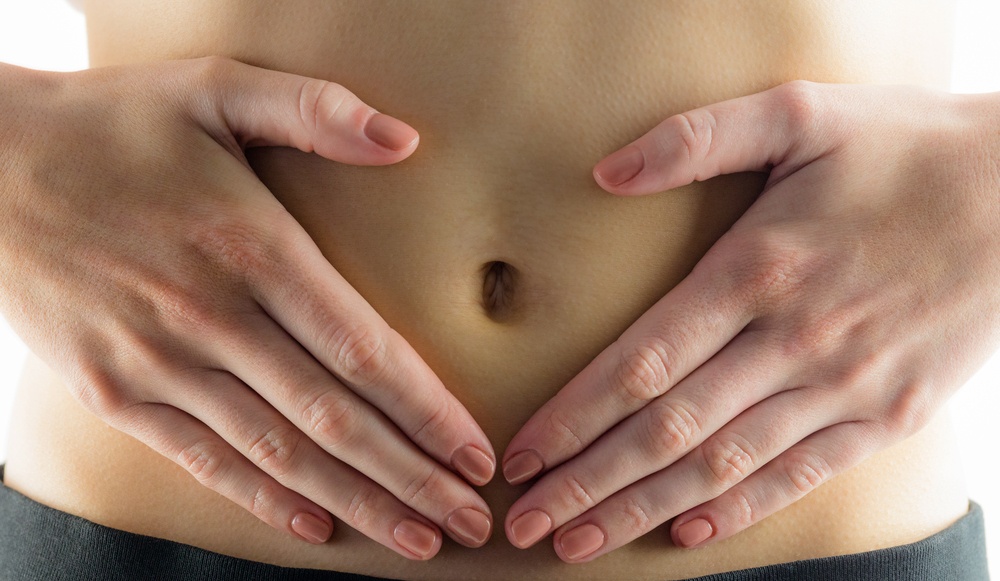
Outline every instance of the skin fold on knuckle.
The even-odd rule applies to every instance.
[[[751,444],[745,440],[739,441],[735,438],[712,437],[701,445],[705,472],[709,479],[710,487],[720,494],[744,479],[752,473],[757,463],[757,455]]]
[[[634,345],[622,351],[618,364],[613,374],[613,386],[630,409],[638,403],[644,405],[664,393],[671,386],[672,366],[673,361],[666,348],[656,341]]]
[[[575,426],[578,425],[577,419],[565,411],[558,409],[553,409],[547,417],[545,422],[547,435],[541,440],[545,442],[558,442],[558,454],[571,454],[586,447],[586,442]]]
[[[175,461],[195,478],[201,484],[211,489],[215,489],[219,485],[227,464],[225,452],[219,443],[208,440],[200,440],[185,447],[178,452]]]
[[[559,489],[562,491],[553,496],[558,498],[570,501],[573,509],[579,512],[585,511],[595,506],[598,501],[591,488],[583,479],[574,474],[570,473],[563,477]]]
[[[257,487],[250,499],[247,508],[249,512],[263,521],[273,525],[277,522],[277,515],[280,513],[282,493],[273,482],[266,481]]]
[[[355,104],[360,106],[361,102],[342,86],[332,82],[316,79],[309,79],[301,85],[298,97],[299,117],[304,127],[314,140],[318,139],[322,130],[326,129],[325,125],[321,126],[320,122],[336,119],[345,105]],[[296,143],[295,145],[304,151],[310,151],[314,149],[307,143]]]
[[[375,384],[388,370],[389,363],[387,345],[381,335],[371,328],[361,325],[346,325],[336,330],[327,342],[329,348],[325,351],[333,354],[336,367],[335,371],[348,383],[363,388]]]
[[[650,509],[637,499],[632,497],[625,497],[622,502],[618,517],[621,521],[621,526],[623,530],[629,531],[637,536],[641,535],[650,530],[659,523],[653,517],[653,513]]]
[[[448,425],[454,414],[453,406],[449,401],[441,405],[437,405],[430,410],[428,416],[421,422],[419,426],[412,434],[411,439],[415,441],[429,440],[448,431]]]
[[[284,478],[294,470],[298,451],[301,445],[303,436],[294,429],[288,426],[275,426],[259,437],[249,448],[249,458],[258,466],[269,474],[278,479]]]
[[[657,402],[646,416],[646,445],[652,458],[661,463],[674,461],[687,453],[701,435],[703,430],[700,421],[696,418],[697,411],[689,409],[689,405],[675,401]]]
[[[783,462],[783,472],[796,493],[797,497],[801,497],[815,489],[832,476],[833,469],[819,453],[803,450],[794,450],[786,453],[787,455]]]
[[[345,394],[341,394],[328,390],[322,392],[304,407],[301,415],[308,435],[324,447],[331,450],[339,450],[351,444],[358,432],[359,424],[359,411],[355,402]]]
[[[370,530],[378,520],[376,516],[382,512],[383,508],[379,506],[376,491],[370,486],[362,486],[351,496],[342,513],[345,521],[357,530],[364,532]]]
[[[431,465],[424,468],[410,480],[401,492],[398,497],[403,502],[411,507],[433,502],[440,496],[437,491],[441,490],[444,484],[443,474],[441,470],[435,466]]]
[[[760,503],[746,491],[741,489],[737,489],[732,492],[731,497],[728,502],[728,509],[724,512],[729,518],[724,520],[731,521],[734,526],[729,529],[726,534],[734,534],[751,526],[763,518],[760,508]]]
[[[673,125],[670,133],[679,136],[687,162],[698,168],[712,153],[714,136],[717,125],[717,121],[712,113],[706,109],[697,109],[672,116],[669,120]],[[696,171],[692,177],[697,181],[705,180],[707,176],[702,172]],[[710,169],[707,175],[714,175]]]

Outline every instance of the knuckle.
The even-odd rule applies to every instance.
[[[703,453],[703,461],[711,478],[714,489],[721,492],[730,488],[747,477],[755,468],[757,455],[750,443],[741,437],[731,437],[726,439],[715,437],[705,442],[702,447]]]
[[[564,412],[554,409],[547,419],[548,424],[556,435],[555,441],[562,442],[565,444],[565,448],[576,450],[584,449],[586,443],[578,431],[574,426],[575,422],[571,419],[563,415]]]
[[[820,116],[820,86],[816,83],[803,80],[794,80],[780,85],[777,95],[779,105],[785,113],[786,121],[793,132],[801,132],[813,129]]]
[[[267,234],[258,226],[260,221],[255,222],[239,217],[217,218],[204,224],[193,224],[189,230],[190,241],[198,252],[211,263],[220,265],[223,271],[239,278],[257,278],[258,273],[271,273],[281,262],[281,250],[277,244],[272,244]]]
[[[804,495],[818,487],[832,475],[832,468],[821,456],[813,452],[805,450],[793,450],[788,452],[783,464],[783,470],[790,483],[800,495]]]
[[[730,509],[726,511],[726,514],[732,515],[737,525],[741,529],[746,528],[758,522],[762,517],[760,508],[758,502],[753,498],[744,490],[734,490],[729,502]]]
[[[845,351],[846,357],[842,355],[838,365],[831,365],[832,369],[827,372],[823,378],[826,385],[844,391],[845,395],[857,398],[859,402],[872,399],[869,387],[875,382],[882,382],[879,378],[886,377],[883,373],[887,362],[885,354],[876,350],[859,352],[851,350]],[[837,362],[836,352],[843,344],[844,340],[835,340],[835,336],[842,336],[843,332],[830,330],[819,330],[816,334],[806,333],[796,337],[796,342],[800,343],[799,352],[807,350],[809,355],[818,356],[832,363]],[[832,317],[816,323],[821,328],[827,325],[833,327]]]
[[[93,364],[84,364],[84,370],[68,382],[72,395],[88,410],[99,417],[108,419],[115,418],[135,403],[125,392],[120,379],[114,374],[100,366]]]
[[[796,278],[796,270],[799,260],[795,246],[778,233],[757,234],[754,240],[748,240],[739,258],[741,263],[739,270],[742,274],[741,286],[748,292],[758,307],[767,307],[779,302],[791,292]]]
[[[176,458],[176,462],[194,477],[199,482],[206,487],[214,489],[219,483],[224,472],[226,461],[226,454],[219,443],[209,440],[200,440],[181,449]]]
[[[633,531],[647,531],[653,528],[657,524],[652,517],[652,512],[637,499],[632,497],[627,497],[623,499],[622,512],[622,517],[624,526],[624,530]]]
[[[214,336],[214,331],[226,318],[224,314],[226,310],[215,297],[210,287],[199,283],[184,284],[163,280],[146,282],[146,301],[161,323],[171,328],[182,329],[187,333],[202,336]],[[148,351],[153,357],[158,352],[162,352],[161,345],[156,348]]]
[[[569,474],[563,479],[562,487],[565,491],[565,496],[561,497],[570,499],[576,507],[580,507],[586,510],[596,505],[598,501],[595,495],[588,485],[584,484],[583,480],[573,474]]]
[[[216,86],[221,82],[229,78],[238,63],[232,58],[220,55],[210,55],[189,60],[194,79],[200,82],[201,86],[210,87]]]
[[[280,493],[273,482],[265,482],[258,486],[250,500],[248,510],[254,515],[265,522],[269,522],[276,513],[279,505]]]
[[[442,405],[436,407],[430,411],[428,416],[414,432],[411,438],[416,441],[422,438],[425,434],[431,437],[442,434],[446,427],[448,422],[452,415],[453,409],[451,405]]]
[[[360,531],[364,531],[370,529],[377,519],[377,515],[380,513],[374,489],[365,485],[353,494],[344,512],[345,520],[350,523],[352,527]]]
[[[366,387],[375,383],[388,371],[387,347],[381,335],[368,327],[360,326],[353,326],[342,329],[331,338],[332,349],[328,351],[334,353],[337,370],[344,380],[358,387]]]
[[[885,413],[887,431],[899,440],[913,434],[929,423],[934,414],[935,407],[933,399],[936,392],[927,380],[916,379],[905,383],[887,405]]]
[[[320,121],[332,119],[336,117],[345,103],[349,101],[353,94],[342,86],[333,82],[317,79],[309,79],[301,85],[298,102],[300,118],[305,127],[315,132],[320,128]]]
[[[421,505],[437,498],[441,495],[436,493],[442,483],[443,472],[435,466],[429,466],[412,478],[399,496],[399,499],[410,506]]]
[[[279,479],[287,475],[293,469],[294,461],[297,457],[296,452],[299,448],[303,437],[293,428],[286,426],[276,426],[258,438],[251,446],[249,450],[249,455],[252,461],[268,473]]]
[[[671,386],[671,360],[664,346],[655,342],[648,344],[638,344],[622,352],[620,361],[614,372],[613,385],[629,406],[633,406],[637,402],[643,404],[663,394]]]
[[[706,109],[698,109],[678,114],[672,117],[676,133],[680,138],[689,161],[697,163],[707,158],[711,153],[712,145],[717,122],[713,114]]]
[[[660,461],[671,461],[682,456],[695,444],[702,432],[702,427],[694,411],[688,405],[675,401],[658,402],[647,415],[647,441],[652,456]]]
[[[332,449],[342,448],[350,443],[358,432],[358,412],[356,403],[345,394],[341,394],[331,391],[325,391],[304,407],[302,415],[305,426],[309,434],[326,447]]]

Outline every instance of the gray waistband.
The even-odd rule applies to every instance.
[[[38,503],[0,484],[0,579],[23,581],[102,580],[172,580],[199,581],[222,580],[291,581],[371,580],[380,578],[344,573],[280,567],[227,556],[163,539],[135,534],[103,526]],[[695,581],[852,581],[926,581],[933,580],[988,581],[983,514],[981,507],[973,502],[968,513],[947,529],[916,543],[862,553],[773,565],[700,577]],[[5,467],[0,465],[0,481]]]

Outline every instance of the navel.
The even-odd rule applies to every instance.
[[[482,299],[484,308],[489,316],[494,320],[501,321],[508,319],[514,311],[515,288],[517,283],[518,273],[514,267],[504,261],[492,261],[483,266],[483,288]]]

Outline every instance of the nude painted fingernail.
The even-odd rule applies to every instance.
[[[513,543],[519,548],[526,548],[542,538],[548,533],[552,526],[552,522],[549,516],[545,513],[539,510],[533,510],[521,515],[511,523],[511,531],[513,538]]]
[[[706,519],[697,518],[681,525],[677,529],[677,537],[683,547],[688,548],[694,547],[710,538],[715,533],[710,523]]]
[[[611,185],[619,185],[631,179],[640,173],[644,166],[644,156],[642,152],[637,146],[629,145],[599,162],[594,171],[606,182]]]
[[[291,529],[305,541],[315,544],[323,544],[329,539],[332,533],[332,525],[324,521],[315,515],[307,513],[299,513],[292,518],[291,523]]]
[[[468,480],[478,485],[483,485],[489,482],[494,474],[495,464],[491,457],[482,451],[470,445],[466,445],[458,450],[454,453],[451,460],[452,466],[456,469]]]
[[[390,116],[381,113],[377,113],[369,119],[364,129],[365,135],[375,143],[390,150],[397,151],[404,149],[413,143],[418,137],[418,133],[412,127]]]
[[[419,558],[424,559],[428,557],[433,549],[437,538],[437,532],[421,523],[409,519],[405,519],[396,526],[393,532],[394,539],[404,548]]]
[[[490,536],[492,526],[490,518],[481,512],[471,508],[462,508],[453,511],[446,521],[446,525],[451,532],[465,541],[468,545],[476,547],[483,545]]]
[[[576,560],[588,556],[600,548],[605,543],[605,536],[602,530],[594,524],[584,524],[573,529],[562,535],[559,542],[566,557],[571,560]]]
[[[511,484],[519,484],[531,478],[541,471],[544,465],[540,456],[534,450],[526,450],[517,454],[504,463],[503,470],[505,479]]]

